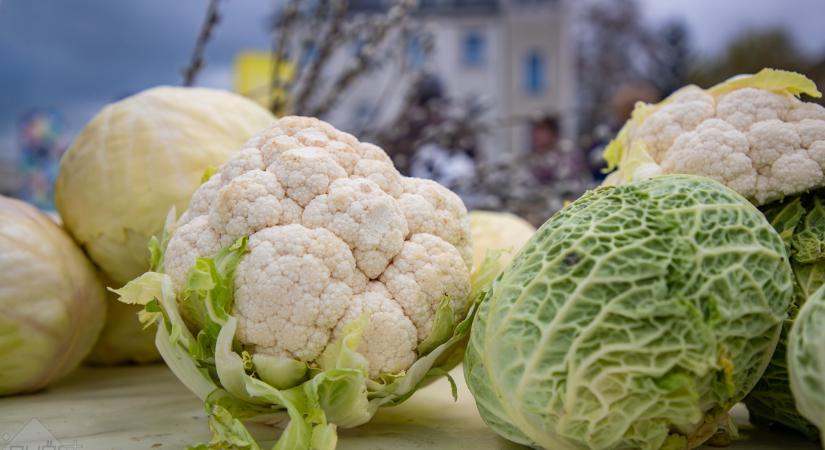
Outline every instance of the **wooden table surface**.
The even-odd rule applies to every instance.
[[[204,412],[198,399],[182,386],[164,365],[112,368],[82,368],[65,381],[46,391],[37,394],[0,399],[0,450],[32,450],[181,449],[190,444],[208,441],[210,437]],[[454,373],[459,386],[459,402],[454,404],[449,393],[449,384],[442,380],[418,392],[408,401],[398,407],[382,409],[369,424],[355,429],[339,431],[339,450],[470,449],[474,450],[513,449],[524,448],[499,438],[484,423],[478,414],[459,370]],[[752,429],[747,423],[747,413],[740,405],[734,411],[734,419],[740,426],[743,439],[727,448],[734,450],[749,449],[815,450],[819,447],[796,436]],[[276,430],[263,426],[253,426],[251,432],[265,443],[271,443],[276,435]]]

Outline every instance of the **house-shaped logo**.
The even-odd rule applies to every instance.
[[[58,441],[52,433],[37,419],[32,419],[13,435],[7,434],[0,435],[0,450],[78,450],[83,448],[75,442],[77,441],[65,442]]]

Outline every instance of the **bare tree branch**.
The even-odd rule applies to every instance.
[[[327,30],[323,37],[318,42],[318,46],[315,50],[313,60],[309,62],[306,78],[301,81],[300,87],[294,94],[294,99],[293,108],[296,114],[302,114],[306,108],[308,102],[319,79],[324,64],[341,42],[341,29],[348,10],[348,0],[334,0],[334,13],[332,17]]]
[[[204,58],[204,53],[206,46],[211,38],[213,32],[220,20],[220,16],[218,8],[218,4],[220,0],[209,0],[205,17],[200,29],[198,37],[188,66],[183,69],[183,86],[192,86],[198,74],[205,65]]]
[[[332,84],[326,95],[313,107],[308,109],[307,114],[318,117],[325,114],[337,104],[343,94],[362,74],[366,72],[375,61],[380,45],[393,29],[401,25],[408,17],[410,12],[417,4],[416,0],[398,0],[391,8],[389,12],[375,26],[371,27],[363,45],[355,57],[355,63],[343,72]]]
[[[285,96],[277,94],[282,94],[286,84],[280,75],[282,66],[287,58],[289,38],[292,30],[298,18],[300,11],[300,7],[303,0],[290,0],[287,5],[278,17],[274,19],[272,57],[272,67],[270,81],[270,109],[274,114],[279,115],[282,113],[285,107]]]
[[[314,30],[321,30],[328,19],[331,9],[329,4],[331,0],[318,0],[313,13],[312,12],[301,34],[300,54],[296,60],[298,63],[297,71],[294,77],[288,83],[287,88],[290,92],[294,92],[300,80],[304,78],[308,64],[303,64],[311,59],[312,55],[320,45],[318,43],[321,38]]]
[[[426,75],[425,67],[410,67],[408,63],[408,46],[412,39],[417,38],[424,61],[430,57],[434,48],[434,39],[431,33],[424,28],[421,23],[407,22],[400,31],[401,36],[399,54],[401,74],[409,74],[406,78],[406,84],[409,88],[405,92],[400,111],[405,111],[412,107],[414,88]],[[382,109],[384,99],[388,97],[391,91],[398,88],[398,79],[390,79],[384,86],[376,98],[366,119],[360,123],[355,131],[355,135],[376,138],[380,132],[381,123],[378,119]]]

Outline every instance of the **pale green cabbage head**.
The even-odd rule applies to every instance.
[[[793,393],[797,410],[812,424],[819,429],[819,437],[825,442],[825,397],[825,287],[821,287],[813,294],[801,308],[788,336],[787,359],[790,384],[790,388]]]
[[[117,295],[107,290],[106,297],[106,320],[98,341],[86,359],[87,363],[93,365],[116,365],[128,361],[136,363],[150,363],[158,360],[159,355],[152,339],[148,338],[143,326],[136,318],[141,308],[132,305],[128,305],[117,301]],[[114,286],[112,282],[106,282],[107,286]]]
[[[105,316],[104,288],[93,266],[68,235],[48,217],[28,204],[0,196],[0,395],[6,395],[36,391],[61,378],[73,370],[90,351],[103,325]]]
[[[273,123],[275,119],[270,113],[250,100],[228,92],[201,88],[157,87],[108,105],[87,124],[62,159],[55,189],[56,206],[68,230],[116,288],[149,269],[148,240],[161,232],[167,212],[174,206],[179,211],[184,211],[193,192],[198,188],[207,169],[220,166],[252,135]],[[148,333],[142,333],[135,317],[138,308],[125,306],[118,309],[104,329],[100,346],[93,354],[92,361],[99,363],[158,360]]]
[[[500,263],[505,267],[515,255],[528,240],[536,230],[531,224],[522,218],[507,212],[500,212],[476,210],[469,213],[473,250],[473,266],[478,267],[483,263],[490,252],[501,251]]]
[[[732,190],[706,178],[681,175],[658,177],[617,187],[603,187],[588,193],[549,219],[522,249],[510,266],[496,279],[480,305],[465,356],[465,375],[483,418],[496,432],[515,442],[551,449],[696,448],[728,422],[727,411],[745,396],[757,382],[772,355],[792,293],[791,271],[782,239],[754,206]]]

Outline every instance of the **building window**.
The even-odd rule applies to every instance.
[[[479,67],[485,64],[486,43],[483,35],[478,32],[469,32],[462,37],[462,64],[466,67]]]
[[[543,56],[538,50],[531,50],[525,55],[524,64],[524,89],[527,94],[532,95],[537,95],[543,92],[546,88],[546,64]]]
[[[413,34],[407,41],[406,55],[407,63],[414,68],[420,68],[426,63],[427,53],[424,44],[424,38],[419,34]]]

